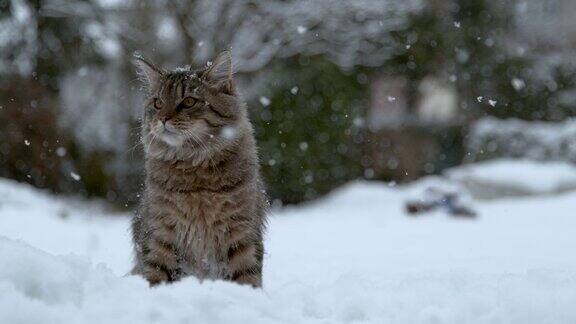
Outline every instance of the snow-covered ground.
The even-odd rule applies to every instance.
[[[128,215],[109,212],[97,204],[54,197],[25,185],[0,178],[0,323],[365,323],[576,323],[576,192],[549,195],[473,202],[479,217],[475,219],[453,218],[439,211],[414,217],[404,214],[404,200],[416,197],[435,180],[423,180],[408,187],[394,188],[381,183],[356,182],[339,189],[325,199],[305,206],[284,209],[271,217],[266,243],[264,289],[256,290],[224,282],[199,282],[192,277],[174,284],[150,289],[145,281],[135,276],[125,276],[132,265]]]
[[[549,195],[576,190],[576,166],[567,162],[551,161],[540,162],[525,160],[495,159],[493,160],[465,165],[450,169],[446,173],[447,177],[461,184],[469,190],[471,194],[478,198],[485,199],[496,199],[509,196]]]

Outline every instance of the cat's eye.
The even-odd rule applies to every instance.
[[[161,109],[163,105],[162,99],[161,101],[159,98],[155,98],[153,104],[156,109]]]
[[[155,98],[153,102],[154,108],[159,109],[161,109],[163,105],[163,103],[161,99],[157,98]]]
[[[183,99],[181,103],[183,107],[188,108],[193,107],[196,102],[197,101],[193,98],[191,97],[187,97]]]

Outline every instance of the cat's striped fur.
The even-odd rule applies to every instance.
[[[192,275],[200,279],[223,279],[258,287],[262,286],[263,239],[267,202],[259,172],[256,144],[245,106],[234,90],[230,52],[224,52],[215,59],[211,66],[201,70],[181,69],[174,71],[163,71],[138,57],[137,62],[149,92],[144,114],[142,139],[146,154],[146,183],[141,207],[132,224],[136,261],[133,273],[142,275],[152,284],[175,281],[185,276]],[[182,105],[192,101],[193,105]]]

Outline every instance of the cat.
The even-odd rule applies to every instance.
[[[131,273],[143,276],[152,286],[162,283],[173,282],[190,275],[200,279],[220,279],[258,287],[262,287],[263,241],[268,203],[261,177],[256,144],[247,108],[235,88],[230,51],[224,51],[202,69],[180,68],[172,71],[162,70],[138,55],[135,61],[148,94],[145,104],[141,136],[145,154],[145,187],[140,208],[132,222],[132,233],[135,249],[135,265]]]

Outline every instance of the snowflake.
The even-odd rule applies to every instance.
[[[259,100],[261,104],[265,107],[269,106],[271,102],[271,100],[269,98],[262,96]]]
[[[513,78],[511,82],[512,85],[516,91],[519,91],[525,88],[526,85],[524,80],[523,80],[519,78]]]

